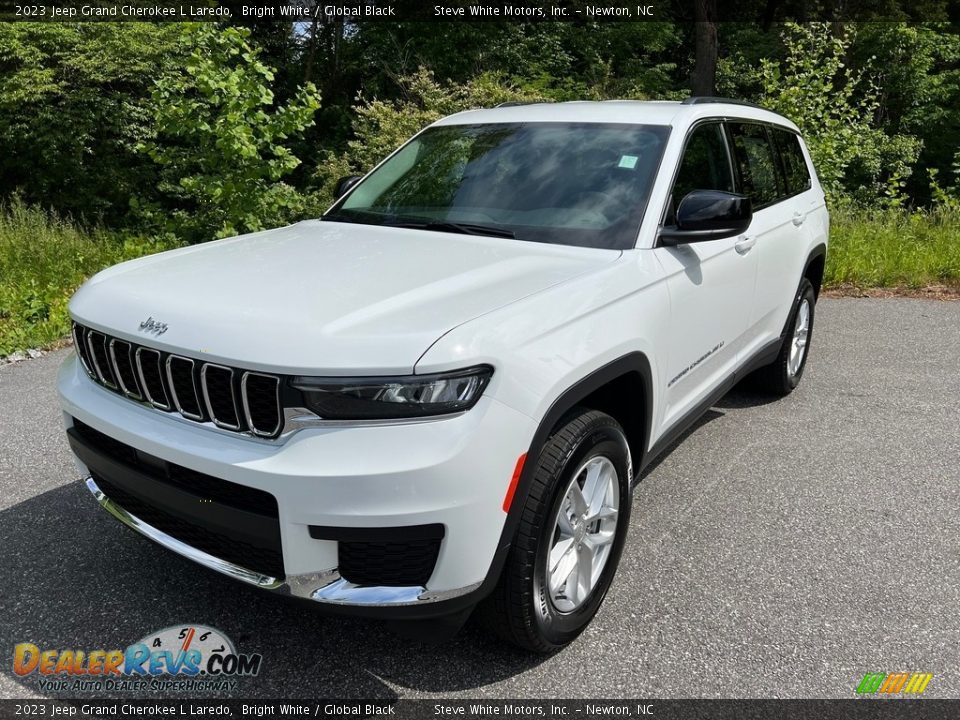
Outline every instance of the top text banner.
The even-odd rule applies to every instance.
[[[689,22],[699,19],[694,12],[695,0],[625,0],[618,2],[584,2],[580,0],[528,0],[524,2],[480,2],[468,0],[362,0],[341,4],[330,4],[308,0],[187,0],[183,1],[103,0],[86,2],[74,0],[41,0],[37,2],[0,0],[0,20],[36,22],[120,21],[157,22],[234,22],[267,21],[297,23],[353,23],[374,21],[473,22],[652,22],[660,21]],[[894,0],[822,0],[814,4],[800,0],[730,1],[718,0],[705,19],[720,22],[748,22],[766,25],[787,20],[806,21],[856,21],[905,22],[960,21],[960,0],[939,0],[928,4]]]

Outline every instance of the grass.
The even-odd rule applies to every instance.
[[[62,339],[69,331],[67,304],[75,289],[90,275],[117,262],[169,248],[173,245],[84,227],[15,200],[0,207],[0,357],[28,348],[48,346]],[[939,284],[960,293],[960,211],[940,210],[910,213],[896,210],[856,210],[843,208],[832,211],[831,244],[824,280],[825,287],[892,288],[917,289]]]
[[[101,269],[121,261],[160,250],[170,246],[131,237],[125,237],[100,230],[87,230],[68,220],[14,200],[8,204],[0,205],[0,357],[28,348],[47,346],[63,338],[69,331],[67,304],[74,291],[86,278]]]
[[[825,287],[854,286],[858,288],[895,288],[916,289],[938,285],[960,291],[960,211],[943,209],[910,212],[899,210],[858,210],[842,208],[832,211],[830,245],[824,280]]]

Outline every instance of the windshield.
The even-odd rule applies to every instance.
[[[522,240],[600,248],[620,249],[633,248],[669,130],[666,126],[580,123],[511,123],[431,127],[413,139],[354,188],[324,216],[323,220],[420,228],[437,231],[512,237]]]

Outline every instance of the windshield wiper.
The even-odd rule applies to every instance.
[[[430,231],[452,232],[471,235],[483,235],[513,239],[515,235],[513,231],[498,227],[479,224],[451,222],[447,221],[425,221],[408,221],[385,224],[391,227],[422,229]]]

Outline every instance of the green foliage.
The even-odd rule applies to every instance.
[[[939,283],[960,290],[960,208],[908,212],[898,209],[860,209],[847,207],[833,210],[831,218],[831,240],[824,280],[825,286],[852,285],[862,288],[887,287],[918,288]]]
[[[55,207],[64,213],[120,223],[127,214],[129,197],[138,188],[155,184],[152,164],[134,154],[135,145],[151,134],[150,120],[145,107],[151,84],[159,72],[176,61],[176,41],[181,29],[166,23],[43,23],[0,23],[0,200],[17,192],[27,201]]]
[[[954,156],[953,163],[950,169],[950,175],[952,179],[942,184],[938,180],[939,172],[938,168],[928,168],[928,173],[933,206],[939,208],[960,213],[960,151],[957,151]],[[958,228],[958,242],[960,242],[960,228]]]
[[[856,201],[870,205],[899,203],[903,184],[910,175],[920,149],[920,141],[909,135],[887,135],[874,120],[879,106],[879,92],[864,70],[852,68],[845,60],[854,32],[848,29],[835,36],[827,23],[810,23],[802,26],[790,23],[784,28],[783,39],[788,52],[782,67],[768,58],[761,61],[762,104],[792,119],[802,130],[811,152],[821,181],[830,198],[836,200],[845,195]]]
[[[417,132],[444,116],[467,109],[490,107],[508,101],[535,101],[543,98],[536,89],[520,88],[493,74],[484,74],[463,85],[444,84],[437,82],[432,73],[422,67],[418,72],[398,80],[403,92],[403,98],[395,101],[367,100],[361,98],[354,107],[353,139],[348,142],[346,151],[342,153],[326,152],[315,174],[320,187],[317,197],[318,206],[330,203],[336,180],[347,175],[364,174]]]
[[[8,204],[0,206],[0,357],[18,350],[47,345],[63,337],[69,330],[67,304],[72,294],[85,278],[103,268],[128,259],[170,248],[174,245],[169,241],[148,240],[137,236],[126,237],[98,230],[86,231],[68,220],[27,205],[15,198]]]
[[[259,51],[248,42],[250,32],[244,28],[205,25],[192,27],[184,39],[191,51],[183,72],[168,73],[157,81],[151,100],[157,135],[139,146],[161,167],[159,190],[164,197],[162,203],[141,202],[140,212],[150,225],[194,242],[280,225],[303,210],[304,198],[290,185],[281,180],[301,163],[284,142],[311,125],[320,100],[314,85],[306,83],[288,103],[276,106],[270,84],[274,79],[274,71],[259,59]]]
[[[907,191],[919,202],[925,204],[936,194],[932,183],[928,189],[925,184],[930,177],[948,185],[959,178],[953,176],[960,126],[960,35],[946,23],[877,23],[859,25],[856,41],[850,48],[851,61],[859,65],[869,65],[879,94],[876,116],[879,124],[888,134],[905,133],[918,137],[924,145],[915,167],[933,170],[932,175],[916,171],[907,183]]]

